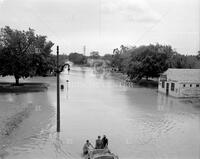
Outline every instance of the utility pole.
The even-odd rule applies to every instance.
[[[59,89],[60,84],[59,77],[60,79],[59,74],[60,76],[59,67],[59,46],[57,46],[57,132],[60,132],[60,87]]]
[[[60,73],[64,70],[65,66],[68,66],[68,73],[70,70],[70,65],[68,63],[62,64],[64,65],[59,65],[59,46],[57,46],[57,66],[56,70],[57,78],[57,132],[60,132]]]
[[[84,44],[83,49],[83,54],[85,57],[86,53],[86,46]]]

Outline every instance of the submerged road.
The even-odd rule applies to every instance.
[[[23,106],[30,105],[34,108],[27,118],[25,118],[18,128],[13,131],[11,135],[4,137],[1,142],[0,158],[13,159],[28,159],[42,158],[47,159],[63,158],[76,159],[81,158],[82,147],[86,139],[89,139],[93,144],[98,135],[107,135],[109,142],[109,148],[122,159],[166,159],[199,159],[200,155],[200,104],[198,99],[179,99],[173,98],[157,93],[156,89],[137,87],[130,87],[115,78],[104,73],[96,73],[93,69],[89,68],[72,67],[71,73],[63,72],[60,77],[61,82],[64,86],[64,90],[61,90],[61,134],[56,133],[56,77],[34,78],[26,81],[45,82],[50,84],[49,89],[44,92],[31,93],[5,94],[0,94],[0,106],[6,110],[16,106]]]

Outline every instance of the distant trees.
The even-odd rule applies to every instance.
[[[138,81],[139,80],[143,78],[149,79],[147,78],[152,77],[157,77],[163,72],[169,68],[200,68],[200,64],[198,60],[199,54],[196,56],[187,56],[179,54],[168,45],[162,45],[158,44],[154,45],[150,44],[151,45],[137,47],[133,47],[129,48],[122,45],[121,44],[120,49],[117,48],[113,50],[113,52],[112,57],[107,55],[107,56],[103,57],[106,59],[106,57],[111,61],[111,65],[113,69],[120,72],[125,73],[130,77],[130,79]]]
[[[13,75],[14,76],[16,81],[16,85],[19,85],[19,79],[21,78],[25,78],[36,75],[41,75],[53,70],[54,65],[54,61],[52,60],[51,49],[53,45],[54,44],[50,41],[46,41],[46,36],[36,35],[33,29],[28,28],[30,29],[27,31],[22,31],[9,28],[11,27],[5,26],[7,27],[2,28],[0,32],[0,75],[5,76],[9,75]]]
[[[81,64],[86,64],[87,63],[87,59],[86,56],[82,55],[84,54],[74,53],[70,53],[68,57],[69,61],[73,62],[74,64],[83,65]]]
[[[68,55],[64,54],[60,54],[59,57],[59,65],[64,65],[68,60]],[[57,56],[54,57],[57,58]]]
[[[99,52],[97,51],[92,51],[90,54],[90,58],[95,59],[101,58],[100,57]]]
[[[103,57],[102,55],[102,59],[110,61],[114,60],[113,59],[113,55],[109,54],[105,54]]]
[[[113,55],[112,64],[113,68],[114,68],[119,71],[122,71],[123,69],[122,63],[123,61],[123,53],[122,55],[121,50],[120,52],[118,48],[117,48],[113,50]]]

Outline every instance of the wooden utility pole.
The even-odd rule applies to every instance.
[[[57,132],[60,132],[60,89],[59,88],[60,84],[59,77],[60,79],[59,74],[60,76],[59,67],[59,46],[57,46]]]
[[[86,46],[84,44],[83,49],[83,54],[85,57],[86,53]]]

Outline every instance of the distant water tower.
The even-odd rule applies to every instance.
[[[83,49],[83,54],[86,55],[86,46],[84,44]]]

